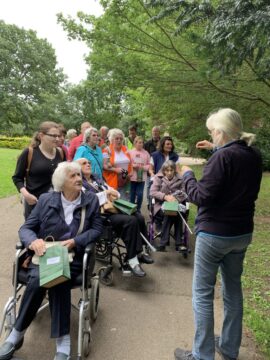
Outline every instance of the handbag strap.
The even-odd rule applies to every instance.
[[[77,237],[80,233],[81,234],[82,231],[84,226],[85,218],[86,211],[86,207],[82,207],[81,213],[81,217],[80,224],[78,231],[76,235]]]

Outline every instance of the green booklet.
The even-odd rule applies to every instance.
[[[163,210],[165,215],[172,216],[176,216],[178,213],[179,205],[177,201],[170,202],[166,201],[162,204],[162,210]]]

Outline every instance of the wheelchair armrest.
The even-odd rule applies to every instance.
[[[92,243],[88,245],[87,246],[85,249],[84,253],[88,255],[91,254],[95,253],[95,243]]]
[[[24,245],[20,242],[17,242],[16,245],[16,250],[23,250],[24,249]]]

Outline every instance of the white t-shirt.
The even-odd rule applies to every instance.
[[[125,154],[122,150],[119,152],[115,151],[114,167],[118,167],[122,168],[126,170],[128,170],[128,165],[129,167],[130,160]]]

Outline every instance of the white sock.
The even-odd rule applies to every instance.
[[[63,353],[67,355],[71,355],[70,354],[71,343],[70,334],[66,334],[68,335],[65,335],[56,339],[56,351],[59,352]]]
[[[128,262],[131,268],[133,268],[140,263],[139,262],[137,255],[131,259],[128,260]]]
[[[13,345],[17,345],[23,337],[26,330],[20,332],[18,331],[14,328],[13,328],[10,334],[6,340],[4,341],[12,343]]]

